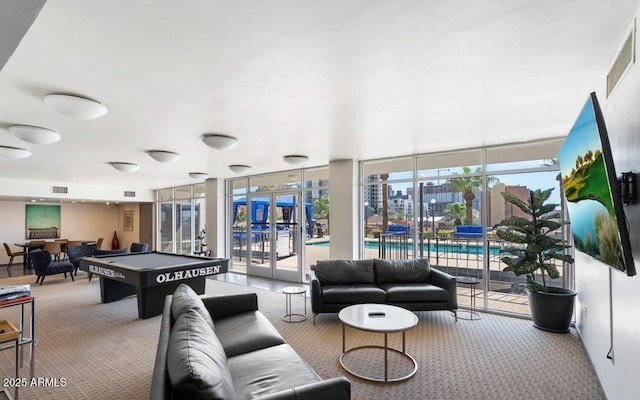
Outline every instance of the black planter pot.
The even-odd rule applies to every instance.
[[[529,304],[530,309],[535,327],[542,330],[558,333],[568,333],[573,313],[576,292],[568,289],[548,287],[548,293],[527,291]]]

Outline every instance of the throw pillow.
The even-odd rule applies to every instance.
[[[194,309],[203,317],[212,330],[215,330],[214,323],[209,313],[201,299],[195,291],[189,286],[183,283],[176,288],[173,294],[171,310],[174,321],[178,319],[182,313],[188,309]]]
[[[226,355],[222,346],[215,334],[199,312],[193,309],[186,309],[176,321],[171,331],[168,345],[167,362],[167,368],[175,399],[209,399],[232,400],[236,397],[231,378]]]

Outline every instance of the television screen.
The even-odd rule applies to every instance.
[[[557,155],[561,169],[563,191],[566,199],[572,234],[575,248],[598,259],[616,269],[625,272],[629,275],[635,275],[635,269],[619,186],[613,163],[610,145],[602,113],[595,93],[591,93]]]

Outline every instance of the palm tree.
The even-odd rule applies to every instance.
[[[466,206],[462,203],[448,203],[445,208],[445,214],[451,219],[455,221],[453,225],[462,225],[461,219],[466,216]]]
[[[462,193],[465,201],[465,225],[473,225],[473,212],[472,203],[475,198],[475,191],[482,187],[482,180],[480,176],[466,176],[462,177],[449,179],[449,183],[454,191]],[[463,172],[465,175],[471,173],[471,168],[467,166],[463,166]],[[481,172],[481,168],[477,167],[476,172]]]
[[[465,225],[473,225],[473,212],[472,203],[475,198],[475,192],[481,188],[482,188],[482,176],[461,176],[461,177],[448,179],[448,181],[454,191],[462,193],[465,201]],[[493,184],[499,180],[495,177],[487,176],[487,185]],[[470,167],[464,165],[463,169],[463,173],[467,175],[472,172]],[[475,171],[477,173],[482,173],[482,168],[478,167]]]
[[[383,232],[388,231],[389,217],[388,208],[388,186],[387,181],[389,177],[389,173],[384,173],[379,175],[382,182],[382,208],[383,224],[382,228]]]

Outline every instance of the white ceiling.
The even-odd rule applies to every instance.
[[[325,165],[334,159],[368,159],[565,136],[590,91],[603,89],[606,73],[630,26],[640,0],[525,1],[363,0],[218,1],[204,0],[115,0],[109,1],[49,0],[0,72],[0,145],[28,148],[34,155],[24,160],[0,160],[0,178],[73,184],[109,184],[128,190],[144,190],[193,183],[189,171],[208,172],[211,177],[225,178],[235,176],[226,166],[246,163],[257,173],[290,169],[281,156],[292,153],[309,155],[307,166]],[[93,120],[74,120],[48,109],[40,99],[51,92],[73,93],[96,99],[110,108],[106,116]],[[63,140],[51,145],[31,145],[11,136],[6,129],[11,124],[36,125],[59,131]],[[212,150],[200,140],[204,133],[219,133],[237,137],[240,145],[229,151]],[[164,165],[144,154],[152,148],[181,153],[181,160]],[[135,162],[142,166],[136,173],[121,173],[107,165],[111,161]],[[3,2],[0,9],[15,8],[15,2]]]

